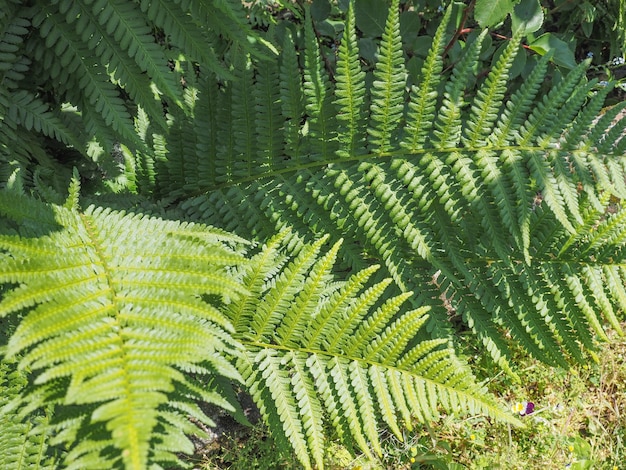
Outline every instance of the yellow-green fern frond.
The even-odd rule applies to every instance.
[[[240,326],[236,335],[246,350],[236,363],[257,404],[273,431],[284,435],[278,442],[288,442],[305,468],[324,468],[323,453],[329,424],[351,446],[355,444],[366,454],[382,452],[379,434],[384,425],[402,440],[401,426],[411,428],[415,421],[437,419],[440,407],[452,412],[481,413],[514,422],[474,381],[466,366],[462,365],[446,346],[447,340],[423,341],[416,340],[419,330],[425,322],[427,307],[402,312],[402,307],[412,294],[406,293],[383,300],[391,280],[385,280],[362,290],[378,266],[354,274],[346,282],[330,283],[340,243],[335,243],[322,257],[317,255],[325,238],[315,244],[305,248],[279,272],[272,272],[277,241],[271,241],[266,251],[261,251],[244,271],[243,280],[250,293],[228,306],[227,315]]]
[[[124,468],[145,469],[152,462],[177,461],[174,452],[191,452],[194,448],[184,433],[201,432],[189,423],[188,416],[208,425],[212,422],[195,403],[200,400],[231,408],[221,395],[202,385],[207,378],[221,377],[236,381],[240,376],[226,358],[238,348],[231,323],[209,299],[216,297],[222,302],[232,302],[245,292],[229,271],[244,260],[235,248],[242,241],[203,226],[163,220],[90,207],[84,211],[40,204],[5,190],[0,207],[0,213],[24,223],[31,214],[23,212],[30,206],[39,206],[58,226],[40,224],[37,238],[26,228],[17,228],[21,234],[0,234],[0,283],[10,286],[0,302],[0,317],[18,316],[20,322],[8,341],[5,356],[18,358],[20,370],[27,370],[34,387],[31,393],[43,403],[54,404],[60,432],[55,441],[69,443],[71,468],[101,468],[104,461],[110,468],[123,462]],[[26,403],[31,395],[21,396]]]
[[[3,393],[0,397],[0,427],[2,434],[0,441],[0,468],[9,470],[48,469],[55,468],[59,460],[55,456],[48,453],[48,438],[47,429],[50,423],[51,413],[51,408],[40,410],[25,419],[15,405],[20,402],[24,389],[28,384],[25,372],[17,370],[17,363],[2,361],[0,365],[0,389]]]

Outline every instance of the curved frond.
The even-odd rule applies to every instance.
[[[342,438],[369,454],[371,449],[380,455],[382,451],[379,435],[382,422],[402,440],[401,422],[436,418],[440,405],[454,412],[473,411],[512,421],[475,383],[469,371],[455,359],[451,350],[442,347],[447,341],[415,342],[417,332],[426,320],[426,307],[404,313],[399,310],[412,294],[406,293],[383,302],[375,312],[370,311],[389,285],[388,279],[360,292],[375,268],[357,273],[327,294],[323,288],[328,285],[339,244],[335,244],[324,256],[314,259],[324,239],[299,254],[279,272],[273,273],[261,286],[259,274],[266,269],[254,267],[256,263],[266,264],[267,255],[261,251],[244,273],[244,284],[250,288],[250,297],[245,296],[228,307],[228,317],[242,326],[239,338],[246,351],[238,366],[266,420],[276,429],[279,424],[304,468],[323,468],[324,428],[330,423]],[[242,309],[253,309],[244,316],[240,315]],[[424,401],[424,390],[428,390],[428,399]],[[269,253],[276,253],[273,243]]]
[[[200,423],[212,423],[193,403],[201,399],[230,409],[229,404],[219,395],[196,384],[201,376],[220,376],[236,380],[240,376],[224,357],[237,349],[237,342],[231,337],[232,325],[204,296],[220,296],[227,302],[244,292],[228,272],[229,267],[242,264],[242,257],[229,247],[230,241],[223,233],[198,225],[183,224],[91,207],[84,211],[53,206],[52,210],[60,227],[36,238],[17,235],[1,235],[0,240],[1,253],[0,283],[14,285],[0,301],[0,317],[25,312],[6,348],[7,357],[18,357],[20,370],[31,370],[40,394],[44,390],[44,402],[56,404],[59,413],[72,408],[84,410],[76,418],[64,421],[64,437],[56,438],[73,446],[71,462],[89,468],[88,462],[123,462],[126,468],[144,469],[151,462],[176,459],[170,452],[177,449],[190,452],[193,448],[179,423],[188,412]],[[150,445],[154,439],[183,443],[160,451]],[[79,435],[91,435],[80,444],[73,441]],[[110,445],[117,449],[116,453],[102,452]],[[24,198],[12,193],[12,204]],[[174,392],[179,385],[188,391],[184,394]],[[6,205],[0,203],[0,211],[8,216]]]
[[[456,315],[477,333],[488,351],[502,369],[512,372],[506,337],[512,337],[535,356],[552,364],[565,365],[570,359],[582,359],[580,344],[592,355],[593,337],[604,320],[615,323],[622,293],[617,289],[594,298],[591,292],[602,284],[607,268],[613,277],[624,251],[614,245],[590,278],[577,256],[565,263],[572,271],[563,273],[558,245],[594,226],[585,216],[589,206],[604,212],[605,192],[619,198],[623,190],[626,171],[619,153],[621,127],[614,122],[621,108],[608,110],[605,116],[595,119],[606,91],[588,100],[594,82],[584,82],[584,62],[544,95],[540,93],[550,56],[542,57],[518,89],[510,95],[506,86],[514,59],[520,50],[518,36],[507,46],[484,81],[472,84],[483,35],[466,45],[450,76],[443,73],[445,24],[436,33],[417,86],[406,97],[398,44],[397,11],[391,8],[371,87],[359,67],[351,13],[347,17],[333,83],[328,80],[310,18],[305,29],[304,74],[305,109],[301,112],[298,73],[281,63],[282,77],[294,79],[294,87],[283,87],[281,112],[288,128],[283,148],[299,149],[272,169],[261,169],[256,155],[248,159],[227,130],[217,137],[232,162],[216,166],[233,179],[202,187],[207,193],[183,204],[187,214],[250,237],[269,238],[276,231],[292,228],[295,250],[327,233],[333,242],[345,239],[337,260],[356,271],[364,268],[363,257],[381,266],[380,276],[393,278],[395,293],[417,291],[420,304],[432,308],[426,329],[437,337],[452,334],[448,315]],[[339,301],[322,311],[309,343],[318,345],[329,313],[344,315],[348,307]],[[354,139],[359,133],[361,103],[372,103],[369,115],[369,151]],[[246,64],[255,70],[250,87],[262,86],[263,65],[253,59]],[[222,94],[225,110],[239,85],[226,85]],[[336,118],[325,113],[330,102],[338,112]],[[285,46],[293,56],[292,40],[286,35]],[[565,312],[558,317],[550,313],[554,307]],[[239,158],[239,168],[251,168],[238,174],[235,170]],[[225,127],[232,116],[225,114],[222,122]],[[339,145],[338,152],[328,152],[333,145]],[[265,131],[257,127],[256,140]],[[402,134],[396,127],[407,122]],[[586,138],[575,140],[577,132]]]

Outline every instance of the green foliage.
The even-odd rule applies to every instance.
[[[58,151],[50,138],[72,149],[72,157],[81,165],[81,171],[107,171],[112,178],[120,174],[120,169],[106,160],[119,142],[136,152],[147,153],[144,144],[135,131],[133,120],[139,117],[138,108],[146,112],[155,131],[167,129],[164,105],[185,110],[183,91],[177,74],[171,73],[170,62],[178,58],[175,52],[182,50],[188,60],[197,62],[220,76],[231,76],[219,56],[231,41],[258,56],[271,53],[266,47],[249,44],[254,35],[247,23],[240,3],[233,1],[200,2],[88,1],[19,2],[11,0],[1,0],[0,5],[0,114],[4,123],[0,135],[0,154],[6,165],[3,169],[3,181],[13,172],[27,184],[32,184],[36,172],[45,169],[46,183],[58,192],[64,191],[70,177],[63,165],[47,156]],[[13,149],[11,142],[22,142],[22,149]]]
[[[558,79],[545,80],[548,69],[567,56],[520,28],[484,69],[495,48],[487,31],[471,33],[460,46],[458,35],[466,14],[456,5],[448,9],[419,62],[402,32],[420,29],[398,0],[387,10],[372,8],[381,2],[347,3],[343,26],[318,2],[300,12],[291,5],[289,25],[253,6],[249,13],[263,26],[253,32],[240,2],[56,1],[52,2],[0,0],[0,180],[7,189],[0,190],[0,315],[11,323],[2,354],[2,390],[10,391],[0,410],[0,419],[14,424],[1,458],[14,459],[18,448],[31,460],[75,468],[181,466],[180,453],[193,453],[191,438],[213,423],[199,404],[207,401],[239,415],[232,384],[248,389],[282,449],[291,448],[304,467],[321,467],[330,428],[350,447],[368,455],[381,453],[380,429],[385,426],[401,439],[402,429],[437,418],[439,411],[480,413],[511,422],[454,354],[458,326],[474,331],[498,369],[515,376],[510,341],[546,363],[566,367],[591,355],[607,323],[618,331],[621,312],[626,308],[624,231],[626,180],[623,105],[600,112],[610,89],[585,76],[589,62],[561,64],[572,69]],[[524,40],[533,40],[545,55],[515,84]],[[78,200],[81,177],[86,210]],[[261,250],[249,247],[248,239],[265,245]]]
[[[55,442],[76,444],[77,436],[82,437],[65,459],[69,468],[90,468],[105,461],[113,468],[122,460],[126,468],[146,468],[149,461],[177,461],[172,451],[192,452],[193,448],[185,435],[193,429],[183,416],[187,414],[210,426],[212,422],[198,408],[197,401],[201,400],[232,409],[224,399],[203,385],[202,377],[219,377],[238,380],[239,374],[225,358],[239,345],[231,338],[232,328],[226,317],[200,296],[218,295],[229,299],[241,294],[243,289],[228,274],[228,267],[242,263],[242,257],[227,246],[240,241],[231,236],[199,226],[123,214],[91,207],[83,211],[52,206],[59,228],[33,239],[26,230],[1,236],[2,257],[0,281],[17,286],[5,293],[0,306],[0,317],[19,313],[21,318],[7,345],[6,359],[19,358],[19,370],[29,370],[34,390],[18,397],[24,406],[55,404]],[[7,216],[6,205],[18,203],[23,196],[7,193],[2,196],[0,211]],[[31,214],[20,214],[19,207],[10,217],[20,224]],[[111,447],[122,451],[112,455],[106,450]],[[25,201],[25,208],[35,202]]]
[[[338,243],[323,257],[318,256],[324,237],[283,267],[277,239],[246,263],[241,255],[241,239],[211,228],[91,207],[78,209],[75,184],[66,207],[45,205],[8,190],[0,193],[0,212],[18,225],[18,234],[1,234],[0,283],[12,285],[0,303],[0,317],[16,316],[20,319],[8,342],[4,359],[17,359],[19,370],[8,375],[8,397],[0,415],[13,425],[2,428],[8,447],[2,449],[3,465],[22,469],[20,458],[41,461],[47,435],[54,435],[51,443],[68,445],[65,468],[141,468],[154,464],[180,464],[176,452],[193,453],[188,434],[203,435],[202,426],[213,426],[212,420],[202,412],[199,402],[211,403],[232,411],[230,382],[243,381],[273,430],[283,434],[282,447],[292,446],[304,467],[323,466],[326,415],[346,440],[354,440],[362,451],[380,450],[378,412],[400,439],[400,423],[411,428],[413,419],[427,420],[437,415],[440,405],[453,412],[465,410],[511,420],[474,382],[468,370],[456,360],[443,339],[412,344],[415,332],[425,322],[425,308],[398,313],[410,293],[382,301],[381,296],[391,280],[385,280],[360,293],[376,266],[355,275],[345,282],[331,283]],[[54,410],[54,422],[40,424],[32,438],[26,424],[9,418],[24,417],[36,409]],[[33,207],[50,211],[47,224],[27,224]],[[14,449],[22,447],[17,461]]]
[[[414,342],[415,333],[426,320],[425,307],[399,314],[399,309],[413,293],[407,293],[385,299],[384,294],[391,280],[387,279],[362,290],[371,275],[379,268],[375,265],[352,276],[344,282],[330,284],[331,271],[341,243],[337,243],[321,258],[317,254],[325,238],[302,250],[297,257],[268,279],[267,273],[275,270],[278,239],[272,239],[263,251],[252,259],[251,267],[244,272],[243,282],[252,295],[232,303],[227,310],[229,318],[237,326],[238,336],[246,351],[238,360],[238,365],[264,417],[277,438],[282,425],[282,442],[288,441],[305,467],[324,468],[325,428],[332,426],[344,442],[354,444],[368,455],[371,446],[378,454],[382,453],[377,422],[382,421],[392,430],[398,439],[402,439],[401,425],[412,429],[414,421],[427,422],[437,418],[440,404],[450,410],[467,410],[507,419],[498,406],[484,398],[484,391],[475,385],[469,371],[455,359],[445,340]]]
[[[418,84],[406,96],[397,40],[398,14],[392,9],[366,96],[354,82],[368,82],[344,65],[345,54],[355,56],[349,13],[336,74],[337,114],[328,115],[321,106],[308,104],[297,147],[311,149],[311,153],[277,162],[272,171],[256,157],[261,149],[228,160],[244,160],[213,182],[170,173],[161,191],[187,200],[181,205],[188,215],[249,237],[267,237],[288,225],[295,230],[294,246],[325,234],[350,240],[340,251],[343,262],[353,269],[362,269],[362,253],[381,263],[399,290],[420,292],[419,302],[432,306],[430,330],[437,335],[450,336],[448,316],[451,312],[476,332],[495,361],[507,371],[511,367],[507,336],[511,336],[532,354],[551,364],[564,366],[572,359],[581,359],[581,345],[592,350],[592,334],[603,336],[601,322],[612,318],[621,307],[623,277],[620,235],[604,245],[582,252],[561,250],[563,242],[582,243],[589,232],[622,213],[619,205],[607,205],[611,197],[624,198],[624,170],[617,137],[605,137],[611,128],[620,133],[623,125],[595,117],[608,90],[584,79],[586,62],[578,66],[544,96],[538,95],[550,55],[546,56],[515,94],[506,93],[506,85],[521,36],[516,34],[470,100],[467,93],[479,56],[484,34],[468,45],[450,77],[442,79],[441,51],[446,43],[444,22],[437,33]],[[319,53],[309,34],[306,45],[302,93],[320,104],[330,92],[322,80],[324,65],[311,63]],[[333,146],[315,125],[331,120],[332,139],[350,144],[329,158],[319,151]],[[356,147],[354,130],[366,102],[369,139]],[[215,112],[228,122],[229,104]],[[189,195],[203,192],[207,195],[188,199]],[[229,99],[228,82],[222,97]],[[589,110],[582,106],[589,99]]]
[[[2,429],[2,438],[0,442],[0,460],[3,468],[18,469],[27,469],[31,468],[48,469],[54,468],[53,464],[54,460],[52,456],[46,455],[48,438],[46,428],[50,421],[50,409],[46,408],[42,409],[25,419],[11,405],[23,395],[24,389],[27,385],[26,373],[16,370],[15,363],[3,362],[0,365],[0,386],[3,394],[0,400],[0,429]]]

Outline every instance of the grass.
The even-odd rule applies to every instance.
[[[520,429],[513,429],[480,416],[463,418],[445,415],[437,422],[420,427],[401,442],[391,435],[384,437],[384,456],[376,461],[369,461],[361,456],[353,457],[339,444],[331,443],[327,450],[327,467],[332,470],[417,469],[512,469],[559,469],[578,470],[589,469],[626,470],[626,339],[612,334],[610,343],[599,345],[599,362],[582,364],[568,370],[553,368],[534,360],[520,359],[522,384],[501,373],[490,377],[489,363],[475,344],[475,338],[469,335],[464,345],[466,357],[476,374],[483,378],[492,392],[508,407],[525,400],[535,403],[535,412],[522,417],[527,426]],[[205,454],[197,468],[204,470],[218,470],[227,468],[235,470],[299,469],[293,456],[279,454],[275,443],[261,425],[236,436],[224,436],[213,450]]]

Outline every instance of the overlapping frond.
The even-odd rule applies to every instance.
[[[19,401],[24,389],[28,383],[26,375],[23,371],[18,371],[15,363],[0,362],[0,388],[2,392],[0,399],[0,429],[2,429],[2,439],[0,439],[0,467],[7,470],[48,469],[56,468],[54,456],[47,454],[47,426],[50,420],[50,410],[42,410],[24,421],[14,404]]]
[[[293,79],[280,95],[290,103],[281,107],[277,128],[286,129],[284,159],[272,169],[237,152],[233,157],[253,172],[225,181],[197,181],[197,189],[207,193],[182,204],[187,215],[227,227],[248,237],[268,237],[277,230],[292,227],[295,249],[327,232],[333,240],[348,239],[339,253],[343,264],[361,270],[363,255],[382,265],[400,291],[419,291],[419,301],[432,307],[428,329],[439,336],[450,334],[448,316],[451,312],[464,320],[479,336],[501,368],[510,369],[506,336],[512,336],[534,355],[550,363],[564,365],[572,358],[581,358],[580,345],[588,349],[603,320],[615,321],[621,296],[618,291],[594,298],[588,285],[616,285],[599,275],[622,264],[622,250],[616,246],[591,280],[581,264],[568,264],[570,271],[562,272],[562,261],[548,248],[568,236],[579,236],[590,227],[584,215],[589,205],[602,213],[606,208],[604,193],[623,198],[625,169],[621,152],[623,120],[616,122],[620,107],[595,119],[607,91],[584,79],[584,62],[544,95],[537,97],[551,56],[545,55],[514,94],[507,93],[506,84],[521,39],[518,35],[509,43],[475,93],[468,92],[484,33],[468,44],[449,76],[441,73],[447,23],[441,23],[423,67],[421,78],[407,96],[398,45],[397,12],[392,7],[373,72],[360,71],[352,17],[348,13],[332,87],[326,79],[326,64],[320,58],[312,27],[307,26],[304,52],[305,76],[302,88],[300,78],[283,63],[280,73]],[[361,125],[370,138],[365,143],[355,138]],[[295,57],[289,36],[284,41],[285,53]],[[323,114],[329,98],[338,115]],[[553,278],[569,279],[559,285],[563,293],[555,289]],[[169,191],[175,190],[176,180],[168,182]],[[305,97],[304,115],[300,103],[302,91]],[[558,316],[550,313],[554,307],[564,312]],[[338,152],[322,150],[338,144]],[[228,85],[221,95],[229,101]],[[222,113],[219,117],[226,122],[232,118]],[[372,103],[363,114],[362,103]],[[298,131],[293,126],[302,115]],[[255,78],[252,87],[263,83]]]
[[[202,386],[202,377],[222,377],[236,381],[240,376],[226,358],[237,346],[230,321],[206,299],[217,295],[226,303],[244,292],[242,288],[229,272],[230,267],[241,264],[243,257],[235,251],[241,240],[203,226],[172,222],[91,207],[85,210],[48,206],[59,228],[41,227],[40,237],[28,238],[28,228],[15,235],[3,234],[0,238],[1,256],[0,282],[12,286],[0,301],[0,316],[23,315],[7,344],[6,357],[18,357],[20,370],[31,370],[30,378],[36,386],[31,394],[20,397],[26,404],[35,396],[34,401],[56,405],[55,415],[60,433],[55,439],[70,445],[69,468],[92,468],[97,461],[100,469],[105,461],[112,467],[121,463],[127,468],[145,469],[152,462],[176,461],[175,451],[192,452],[194,447],[184,434],[196,429],[188,420],[188,416],[208,425],[212,422],[198,407],[197,401],[201,400],[229,408],[228,402],[213,390]],[[2,199],[0,212],[15,221],[31,215],[20,213],[33,205],[45,206],[13,193]]]
[[[168,132],[167,111],[188,112],[185,96],[185,77],[171,69],[176,61],[185,60],[201,65],[205,73],[232,78],[225,59],[232,44],[261,59],[273,54],[268,43],[258,38],[247,23],[242,4],[230,1],[142,2],[84,0],[78,1],[61,0],[24,3],[4,0],[0,25],[0,113],[3,124],[0,134],[1,182],[19,175],[20,181],[28,187],[36,186],[33,175],[37,166],[44,166],[48,172],[51,165],[41,161],[49,147],[61,146],[90,160],[86,165],[98,166],[112,178],[134,178],[132,168],[124,168],[120,162],[106,161],[121,143],[131,152],[139,154],[137,165],[142,179],[141,160],[152,160],[145,138],[139,138],[133,124],[140,108],[149,116],[153,132],[163,135]],[[68,184],[67,178],[51,184],[58,191]],[[38,131],[51,139],[39,139]],[[10,146],[17,141],[23,142],[21,146]],[[51,174],[58,170],[52,166]]]
[[[449,348],[454,341],[451,318],[461,320],[475,332],[500,368],[511,373],[510,338],[547,363],[567,367],[570,360],[584,360],[608,324],[620,333],[620,318],[626,306],[625,149],[623,105],[600,114],[608,89],[586,80],[584,63],[540,96],[550,55],[546,54],[512,95],[506,86],[522,38],[515,35],[483,79],[473,80],[485,33],[476,36],[444,72],[449,12],[445,14],[415,85],[409,90],[399,27],[399,1],[393,0],[372,70],[362,69],[352,4],[348,12],[336,64],[327,55],[308,11],[300,38],[287,29],[267,32],[283,38],[278,62],[258,51],[238,0],[166,2],[36,1],[32,9],[14,0],[0,0],[0,178],[15,191],[0,191],[0,316],[12,316],[17,324],[6,349],[29,382],[23,396],[0,410],[0,420],[15,410],[21,418],[52,404],[56,421],[46,424],[55,444],[68,445],[68,468],[125,465],[130,468],[176,464],[176,453],[192,450],[186,434],[200,433],[193,422],[211,424],[195,402],[199,399],[228,407],[222,384],[242,378],[281,443],[292,447],[304,467],[321,467],[328,425],[345,441],[367,453],[380,453],[381,423],[401,438],[401,427],[436,417],[439,407],[507,418],[485,395]],[[268,244],[243,268],[237,238],[207,227],[94,208],[79,209],[77,174],[64,206],[47,205],[23,195],[34,186],[46,199],[63,202],[66,185],[48,183],[73,177],[47,154],[46,139],[93,158],[120,145],[129,190],[175,202],[185,216]],[[23,439],[0,450],[31,445]],[[39,93],[52,83],[53,97]]]
[[[239,326],[237,336],[246,350],[237,364],[265,418],[274,430],[281,430],[305,468],[322,468],[327,426],[331,425],[345,441],[360,448],[364,453],[382,453],[379,434],[382,423],[402,439],[401,427],[412,428],[414,421],[436,419],[441,407],[450,411],[479,413],[510,420],[473,380],[467,368],[456,359],[444,340],[415,341],[417,332],[425,322],[427,307],[404,312],[400,310],[412,294],[406,293],[383,300],[390,280],[384,280],[364,289],[366,283],[379,267],[373,266],[339,283],[330,282],[340,243],[335,243],[323,256],[317,256],[325,239],[305,248],[280,271],[276,271],[274,257],[280,236],[253,259],[244,273],[243,281],[250,294],[231,304],[227,310],[228,317]]]

